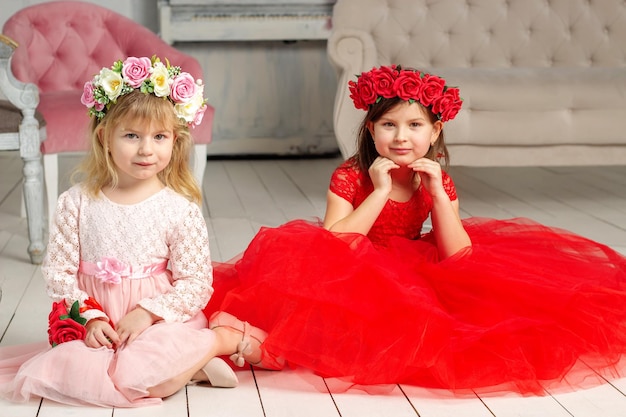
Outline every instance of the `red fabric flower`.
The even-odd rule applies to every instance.
[[[54,347],[58,344],[74,340],[83,340],[86,333],[85,324],[87,320],[80,316],[79,309],[79,304],[76,300],[68,313],[65,302],[53,302],[52,310],[49,316],[49,326],[48,333],[50,345]]]
[[[369,105],[374,103],[378,99],[378,94],[376,90],[376,86],[372,78],[370,73],[364,73],[359,78],[357,83],[350,81],[350,87],[351,97],[357,107],[364,110],[368,109]]]
[[[419,96],[419,102],[426,107],[427,107],[433,104],[433,102],[443,94],[445,86],[445,81],[441,78],[437,76],[426,74],[422,79],[422,85]]]
[[[430,107],[434,114],[444,122],[453,119],[461,109],[462,101],[457,88],[446,87],[445,80],[440,77],[415,70],[404,70],[400,66],[392,65],[372,69],[357,76],[357,81],[348,81],[350,96],[356,108],[368,111],[369,106],[384,98],[398,97],[411,103],[416,101],[426,107]]]
[[[396,65],[389,67],[384,66],[379,69],[372,69],[372,80],[374,84],[377,95],[386,98],[391,98],[396,96],[397,94],[394,87],[394,82],[397,76]]]
[[[80,310],[81,313],[91,309],[96,309],[101,311],[105,311],[104,310],[100,304],[99,304],[94,298],[90,297],[84,301],[84,307],[81,307]]]
[[[452,119],[457,115],[460,110],[462,106],[462,100],[459,95],[459,90],[456,88],[449,88],[445,90],[442,96],[437,99],[433,105],[433,112],[440,114],[441,121],[445,122]]]
[[[414,100],[419,101],[422,84],[421,74],[419,72],[407,71],[401,71],[399,75],[394,82],[394,88],[397,96],[404,100]]]

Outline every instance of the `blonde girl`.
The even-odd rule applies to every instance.
[[[60,196],[42,270],[48,294],[52,300],[47,343],[20,347],[0,350],[0,392],[7,398],[20,402],[38,396],[73,405],[88,404],[109,407],[132,407],[158,403],[190,382],[205,381],[215,386],[230,387],[237,385],[237,377],[229,366],[216,356],[233,352],[240,340],[209,330],[202,310],[212,295],[212,273],[207,229],[200,207],[200,191],[189,169],[188,160],[192,142],[189,129],[201,122],[206,107],[202,84],[180,68],[154,57],[129,57],[103,69],[85,85],[82,101],[92,119],[90,152],[73,177],[79,181]]]

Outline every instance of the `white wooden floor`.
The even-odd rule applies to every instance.
[[[535,397],[521,397],[513,394],[501,395],[454,397],[447,393],[409,386],[380,387],[382,392],[374,396],[355,389],[341,394],[329,394],[326,381],[303,370],[275,372],[246,370],[239,372],[240,386],[234,389],[216,389],[199,386],[189,386],[159,406],[135,409],[112,409],[64,406],[45,400],[33,400],[26,404],[15,405],[0,400],[0,417],[52,417],[57,416],[106,417],[295,416],[302,417],[427,416],[570,416],[593,417],[626,416],[626,379],[605,383],[592,389]],[[626,255],[626,166],[613,167],[563,168],[453,168],[451,172],[458,188],[463,215],[503,218],[526,216],[547,224],[566,228],[607,244]],[[323,215],[326,189],[330,174],[340,159],[257,160],[209,160],[206,170],[204,186],[205,214],[211,238],[213,259],[225,260],[241,252],[257,230],[264,225],[275,226],[293,218],[307,218]],[[28,263],[26,221],[19,216],[21,163],[16,153],[0,153],[0,284],[4,294],[0,304],[0,346],[44,340],[50,304],[44,292],[39,268]],[[76,157],[62,157],[62,176],[77,161]],[[67,186],[64,180],[61,189]]]

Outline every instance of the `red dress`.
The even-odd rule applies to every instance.
[[[597,368],[615,366],[626,349],[626,258],[606,246],[564,230],[548,227],[524,218],[505,220],[470,218],[462,221],[474,245],[440,262],[432,233],[420,233],[433,205],[428,193],[420,187],[407,203],[388,202],[368,235],[331,233],[319,225],[298,219],[276,228],[262,228],[238,260],[214,265],[215,295],[204,312],[208,315],[222,309],[270,332],[263,346],[269,354],[284,358],[289,364],[307,367],[326,377],[336,377],[357,385],[401,383],[455,390],[501,387],[525,393],[543,393],[542,383],[560,380],[581,359]],[[332,175],[330,190],[357,207],[373,189],[370,179],[346,161]],[[452,200],[457,198],[452,178],[443,174],[444,187]]]

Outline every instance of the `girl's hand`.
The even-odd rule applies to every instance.
[[[429,194],[434,197],[442,193],[446,195],[443,185],[441,165],[437,162],[426,158],[421,158],[408,165],[414,172],[418,173],[422,185]]]
[[[141,307],[137,307],[121,319],[117,324],[117,330],[120,340],[120,344],[130,344],[146,329],[159,319],[151,313]]]
[[[93,348],[98,348],[104,346],[110,349],[117,345],[119,345],[120,341],[118,334],[109,323],[110,322],[100,319],[91,319],[86,325],[86,333],[84,341],[87,346]]]
[[[391,160],[385,157],[379,156],[374,161],[369,168],[368,172],[373,184],[375,190],[385,191],[387,194],[391,192],[392,188],[392,181],[390,172],[391,170],[400,168],[401,167]]]

